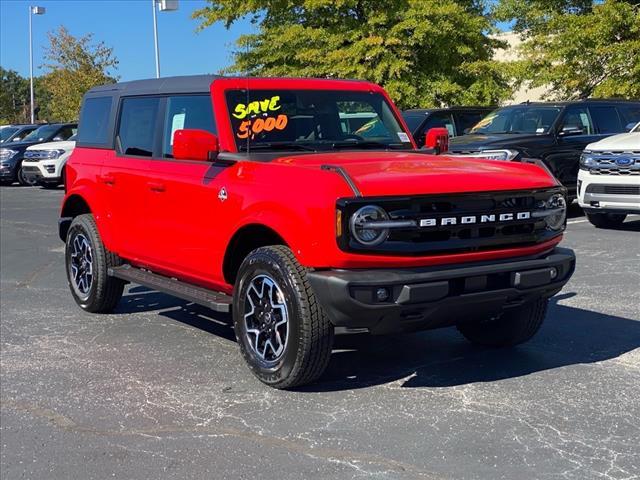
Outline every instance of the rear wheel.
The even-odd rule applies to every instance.
[[[93,215],[89,214],[83,214],[74,218],[71,224],[67,235],[65,256],[68,281],[72,295],[77,304],[86,311],[96,313],[105,313],[113,310],[122,296],[124,285],[123,281],[108,275],[108,268],[120,265],[118,257],[106,249],[101,241]]]
[[[626,218],[626,214],[616,214],[594,213],[587,213],[586,215],[590,223],[594,225],[597,228],[614,228],[619,226],[623,223]]]
[[[306,277],[307,270],[299,264],[289,248],[282,246],[256,248],[245,258],[239,270],[234,291],[233,312],[235,334],[243,356],[254,374],[264,383],[275,388],[289,388],[312,382],[322,375],[328,363],[332,349],[334,329],[318,302]]]
[[[539,298],[520,307],[508,310],[497,316],[483,321],[458,324],[457,328],[467,340],[475,344],[493,347],[501,347],[514,346],[527,341],[535,335],[542,325],[546,314],[548,302],[548,298]]]

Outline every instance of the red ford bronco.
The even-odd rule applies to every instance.
[[[128,82],[94,88],[84,97],[76,148],[67,165],[66,194],[62,206],[59,233],[66,246],[66,268],[72,296],[88,312],[109,312],[115,308],[129,281],[225,312],[231,311],[237,340],[245,360],[259,380],[278,389],[309,383],[321,375],[329,360],[335,330],[379,334],[454,326],[471,342],[491,346],[512,346],[530,339],[542,325],[549,297],[559,292],[575,270],[574,252],[558,247],[566,224],[566,191],[546,169],[530,164],[431,155],[417,148],[396,107],[382,88],[368,82],[339,80],[232,78],[197,76]]]

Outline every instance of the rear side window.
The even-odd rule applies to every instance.
[[[117,138],[119,141],[120,152],[129,155],[149,157],[153,156],[156,123],[159,107],[160,98],[156,97],[139,97],[137,98],[124,98],[122,101]]]
[[[599,133],[603,134],[614,133],[620,133],[624,131],[624,129],[616,108],[613,106],[590,106],[589,109],[594,123]]]
[[[109,124],[109,120],[112,104],[112,97],[95,97],[86,99],[82,107],[78,136],[78,143],[85,144],[103,145],[108,143]]]
[[[216,128],[212,108],[211,96],[207,95],[190,95],[188,96],[176,96],[167,98],[166,112],[164,124],[163,149],[163,157],[168,158],[172,158],[173,138],[176,130],[185,129],[198,129],[207,131],[216,134]]]

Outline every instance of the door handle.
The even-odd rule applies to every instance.
[[[165,190],[165,186],[163,183],[157,182],[148,182],[147,184],[151,191],[158,192],[164,192]]]
[[[98,177],[99,181],[107,185],[114,185],[115,183],[115,177],[111,175],[102,175]]]

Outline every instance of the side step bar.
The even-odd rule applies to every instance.
[[[158,274],[126,264],[118,267],[110,268],[108,272],[110,276],[116,277],[129,282],[142,285],[171,295],[188,301],[208,307],[217,312],[229,312],[231,308],[232,297],[223,293],[210,290]]]

